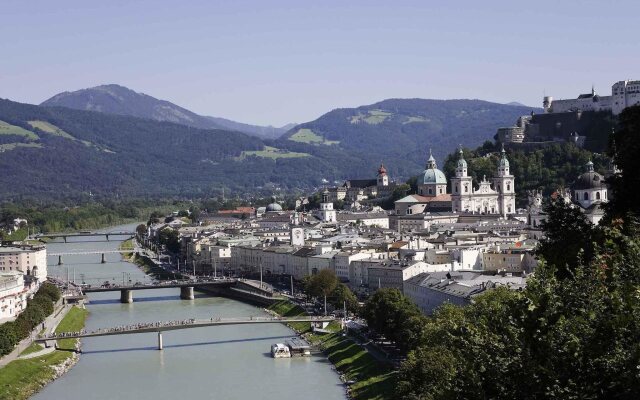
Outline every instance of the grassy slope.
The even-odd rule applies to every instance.
[[[339,372],[345,375],[346,380],[357,380],[354,384],[350,386],[352,398],[357,400],[371,399],[382,400],[391,398],[393,393],[395,379],[393,370],[387,365],[377,360],[362,347],[345,337],[339,332],[328,334],[320,335],[312,334],[305,336],[312,344],[320,346]],[[268,308],[282,316],[290,317],[306,315],[305,311],[300,307],[288,301],[279,301]],[[310,331],[310,323],[291,323],[291,327],[296,331],[304,333]],[[339,325],[333,322],[328,326],[328,330],[339,330]]]
[[[324,140],[324,138],[318,135],[310,129],[304,128],[300,129],[290,137],[287,139],[294,141],[303,143],[316,144],[324,144],[326,145],[339,144],[339,141]]]
[[[265,158],[275,159],[282,158],[293,158],[308,157],[311,155],[307,153],[298,152],[294,152],[283,150],[273,147],[265,146],[264,150],[252,151],[243,151],[240,157],[236,157],[237,160],[242,160],[249,156],[255,156]]]
[[[58,347],[61,349],[40,357],[24,360],[17,360],[10,363],[0,370],[0,400],[26,400],[52,379],[54,372],[51,367],[59,364],[71,357],[73,353],[63,349],[74,349],[75,345],[76,339],[64,339],[58,341]],[[84,309],[73,307],[61,322],[55,332],[63,332],[76,331],[82,329],[88,312]]]
[[[71,135],[63,130],[52,124],[45,121],[33,120],[27,122],[33,127],[39,129],[50,134],[72,140],[76,140],[76,138]]]
[[[0,121],[0,135],[15,135],[22,136],[28,139],[34,141],[40,138],[34,133],[18,126],[12,125],[3,121]]]

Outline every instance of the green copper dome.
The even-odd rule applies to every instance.
[[[446,178],[443,172],[435,168],[425,169],[423,176],[423,184],[447,184]]]

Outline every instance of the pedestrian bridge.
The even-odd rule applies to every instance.
[[[136,235],[136,232],[119,231],[117,232],[103,232],[105,233],[92,232],[63,233],[36,234],[32,237],[35,239],[47,238],[54,239],[59,238],[63,238],[65,243],[67,242],[67,238],[80,237],[105,237],[108,242],[110,236],[123,236],[132,237]]]
[[[253,317],[231,318],[193,319],[187,320],[141,323],[131,325],[108,328],[102,328],[94,331],[86,332],[77,332],[54,334],[39,337],[34,341],[39,342],[45,342],[53,340],[70,338],[75,339],[93,337],[121,335],[145,333],[158,333],[158,349],[162,350],[163,346],[162,339],[162,332],[167,331],[198,328],[215,326],[238,325],[279,324],[284,324],[298,322],[308,322],[317,325],[324,326],[325,324],[336,320],[336,318],[327,316],[316,317],[314,316],[302,316],[300,317]]]

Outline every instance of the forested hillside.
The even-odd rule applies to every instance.
[[[478,100],[389,99],[371,105],[333,110],[314,121],[299,125],[290,130],[280,141],[279,147],[293,148],[315,153],[327,148],[338,148],[349,152],[353,158],[363,159],[362,168],[353,171],[358,176],[368,177],[380,162],[384,162],[393,177],[406,177],[414,175],[424,167],[430,149],[440,162],[460,144],[473,148],[494,136],[498,127],[513,125],[519,116],[541,111],[530,107],[499,104]]]

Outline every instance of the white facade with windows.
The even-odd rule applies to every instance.
[[[27,298],[27,290],[24,285],[24,275],[20,272],[13,272],[11,273],[0,273],[0,323],[14,318],[22,311],[26,308]]]
[[[40,283],[44,282],[47,277],[46,246],[0,246],[0,273],[20,271],[23,275],[33,276]]]
[[[497,171],[497,176],[493,178],[493,186],[485,179],[479,183],[479,189],[473,189],[472,179],[468,174],[466,161],[461,150],[454,178],[452,178],[452,208],[453,212],[466,212],[484,214],[498,214],[505,217],[515,213],[515,177],[510,174],[509,164],[503,147]]]

